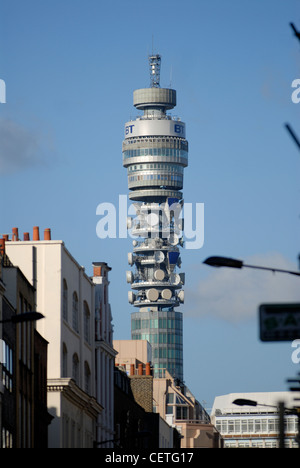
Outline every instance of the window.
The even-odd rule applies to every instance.
[[[73,329],[77,332],[79,332],[79,314],[78,301],[78,297],[76,292],[74,292],[73,295],[72,315],[72,321]]]
[[[3,347],[2,352],[3,356],[2,375],[2,382],[4,386],[9,392],[13,392],[13,350],[7,344],[5,341],[2,341],[2,345]],[[1,345],[1,341],[0,339],[0,343]]]
[[[255,433],[260,433],[261,431],[261,420],[255,420]]]
[[[13,436],[11,432],[3,427],[2,430],[2,448],[13,448]]]
[[[90,311],[87,303],[85,300],[84,305],[84,338],[87,343],[90,343]]]
[[[76,384],[79,384],[79,359],[77,354],[76,353],[73,355],[72,366],[72,377]]]
[[[65,279],[63,279],[63,319],[67,321],[68,319],[68,288],[67,283]]]
[[[241,424],[242,433],[247,433],[248,431],[248,429],[247,420],[243,420],[242,419]]]
[[[67,361],[68,355],[67,348],[65,344],[66,343],[63,343],[63,347],[62,364],[62,377],[67,377],[68,375],[68,370]]]
[[[85,391],[87,394],[91,394],[91,372],[89,366],[87,362],[85,362],[84,369],[84,379]]]
[[[235,428],[234,431],[236,433],[240,433],[241,429],[241,421],[239,420],[235,420],[234,423]]]
[[[234,433],[234,422],[233,420],[229,420],[228,423],[228,432],[230,433]]]

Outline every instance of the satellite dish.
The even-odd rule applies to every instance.
[[[170,300],[172,296],[172,291],[169,289],[164,289],[161,294],[162,298],[166,300]]]
[[[157,263],[162,263],[164,261],[165,257],[164,253],[161,251],[156,251],[154,254],[154,258]]]
[[[137,240],[133,240],[132,245],[133,243],[133,245],[135,248],[138,244]]]
[[[131,229],[132,227],[133,221],[131,217],[127,217],[127,229]]]
[[[153,301],[157,301],[158,297],[158,293],[157,289],[153,288],[146,290],[146,295],[147,299],[153,302]]]
[[[169,240],[170,244],[174,246],[178,244],[179,243],[179,239],[177,235],[175,234],[171,234],[169,238]]]
[[[171,273],[170,278],[170,280],[171,284],[178,285],[180,284],[181,279],[179,274]]]
[[[129,291],[128,294],[128,300],[130,304],[134,304],[132,303],[134,302],[136,298],[135,294],[131,291]]]
[[[165,275],[164,271],[160,269],[159,269],[155,271],[154,274],[154,278],[157,280],[162,281],[164,279]]]
[[[127,283],[132,283],[133,281],[133,273],[130,271],[126,271],[126,277]]]
[[[128,264],[132,266],[134,262],[134,258],[132,253],[130,251],[128,254]]]
[[[177,296],[180,302],[183,303],[184,303],[184,290],[183,290],[179,291],[179,292]]]

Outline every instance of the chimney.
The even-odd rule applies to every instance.
[[[130,376],[134,376],[135,374],[135,365],[134,364],[130,364]]]
[[[23,236],[24,241],[30,241],[30,234],[27,232],[25,232]]]
[[[40,239],[39,232],[39,228],[40,227],[37,226],[33,227],[33,241],[39,241]]]
[[[3,238],[1,239],[0,240],[0,255],[4,256],[5,252],[5,239]]]
[[[9,235],[8,234],[4,234],[3,237],[3,238],[5,241],[9,241]]]
[[[150,376],[151,374],[151,369],[150,362],[149,362],[147,363],[146,364],[146,376]]]
[[[51,240],[51,230],[52,229],[48,228],[44,230],[44,240],[49,241]]]
[[[19,239],[18,228],[12,228],[12,241],[18,241]]]

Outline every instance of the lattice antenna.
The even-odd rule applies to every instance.
[[[161,60],[161,56],[157,54],[149,56],[150,77],[150,87],[160,87],[160,76]]]

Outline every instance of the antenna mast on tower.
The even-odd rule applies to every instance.
[[[160,76],[161,60],[161,56],[158,54],[154,55],[149,56],[150,76],[150,88],[155,87],[159,88],[160,86]]]

